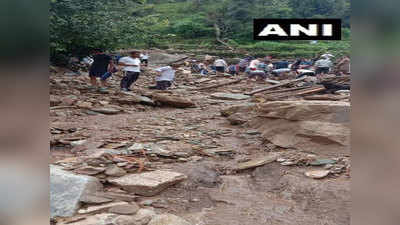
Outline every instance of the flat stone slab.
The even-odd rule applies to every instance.
[[[274,162],[279,158],[280,154],[276,153],[272,153],[264,157],[256,159],[246,162],[238,164],[238,166],[234,169],[237,170],[244,170],[253,168],[265,165],[266,164]]]
[[[80,199],[84,197],[84,195],[102,190],[103,186],[98,179],[93,177],[81,175],[76,175],[70,172],[62,170],[61,168],[56,166],[50,165],[50,208],[51,218],[58,217],[70,217],[74,215],[80,206]]]
[[[151,99],[145,96],[143,96],[128,92],[120,92],[123,94],[127,96],[129,96],[129,98],[125,99],[121,99],[117,100],[119,103],[124,104],[130,104],[141,103],[141,104],[154,106],[155,104],[155,102]]]
[[[170,96],[162,94],[154,94],[152,97],[154,101],[159,103],[162,105],[174,107],[179,108],[192,108],[196,107],[195,103],[193,102],[189,99],[181,98],[183,97]]]
[[[139,207],[136,203],[131,203],[133,204],[126,205],[122,205],[111,207],[108,212],[110,213],[122,215],[133,215],[137,213],[140,208]]]
[[[113,179],[108,179],[109,182],[118,186],[129,192],[148,197],[154,196],[161,192],[167,188],[184,180],[187,178],[184,174],[174,172],[166,171],[152,171],[154,172],[149,172],[138,174],[132,174],[124,176],[119,178]]]
[[[240,94],[223,93],[213,93],[215,94],[211,94],[211,97],[216,99],[227,100],[246,100],[251,98],[251,96]]]

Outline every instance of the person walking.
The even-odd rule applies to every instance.
[[[130,87],[131,87],[132,84],[136,82],[139,77],[141,71],[140,68],[141,61],[140,60],[140,52],[138,51],[132,51],[129,56],[124,57],[119,60],[119,65],[120,65],[124,66],[123,70],[125,74],[125,75],[121,81],[120,85],[122,91],[131,91]]]
[[[91,85],[90,89],[97,89],[97,87],[99,91],[103,91],[105,90],[107,86],[106,79],[109,77],[108,74],[111,74],[115,68],[114,69],[114,64],[111,56],[105,54],[101,49],[97,49],[94,51],[93,62],[90,67],[89,72],[90,81]],[[98,87],[97,80],[97,78],[101,78],[101,84],[102,87]],[[102,78],[106,77],[107,78],[103,79]]]

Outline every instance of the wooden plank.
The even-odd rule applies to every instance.
[[[324,100],[333,101],[337,101],[349,98],[349,96],[342,96],[326,95],[313,95],[311,96],[305,96],[304,99],[307,100]]]
[[[229,85],[239,83],[244,80],[248,78],[241,78],[237,80],[236,80],[223,83],[209,86],[197,89],[195,89],[199,91],[202,90],[207,90],[209,89],[216,88]]]
[[[297,93],[293,96],[298,96],[311,94],[320,92],[326,90],[324,87],[320,87],[322,88],[313,89],[298,93]]]
[[[280,87],[281,87],[291,84],[301,81],[305,80],[308,77],[304,77],[297,79],[293,80],[278,84],[274,85],[264,88],[258,89],[244,94],[249,95],[254,95],[254,94],[262,92],[273,89]]]
[[[270,91],[263,94],[283,93],[283,92],[296,91],[310,88],[310,86],[304,86],[306,87],[302,87],[288,88],[274,91]]]

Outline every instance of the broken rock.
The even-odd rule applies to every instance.
[[[264,157],[257,159],[252,160],[247,162],[241,163],[234,169],[236,170],[244,170],[257,167],[262,166],[269,163],[275,162],[280,156],[280,154],[278,153],[270,153],[270,154]]]
[[[50,165],[50,201],[51,217],[70,217],[74,215],[80,206],[80,200],[83,196],[91,193],[95,193],[102,190],[103,187],[99,180],[93,177],[78,175],[63,170],[59,167]]]
[[[196,107],[196,105],[190,100],[185,99],[180,97],[163,95],[164,94],[154,94],[153,96],[153,100],[156,102],[160,103],[163,105],[170,106],[178,108],[189,108]]]
[[[312,170],[314,171],[309,171],[305,172],[305,175],[308,177],[315,179],[320,179],[324,178],[329,175],[330,171],[328,170]]]
[[[110,183],[117,185],[121,187],[125,190],[136,194],[149,197],[154,196],[161,192],[167,188],[184,180],[187,177],[183,174],[167,171],[155,171],[153,172],[149,172],[138,174],[133,174],[124,176],[120,178],[113,179],[109,179]]]
[[[120,177],[126,175],[127,173],[126,171],[122,169],[115,165],[111,165],[110,167],[106,169],[105,174],[109,176],[118,177]]]
[[[273,102],[260,105],[258,116],[250,120],[249,126],[262,132],[262,138],[266,141],[283,148],[292,148],[319,154],[323,152],[333,156],[337,153],[348,153],[350,149],[350,104],[346,102],[328,101],[281,101],[277,102]]]

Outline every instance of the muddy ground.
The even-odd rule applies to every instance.
[[[88,77],[85,73],[79,76],[68,74],[59,68],[50,77],[50,93],[57,108],[50,109],[50,124],[52,136],[50,164],[63,159],[85,155],[87,150],[103,148],[125,149],[136,143],[153,143],[170,152],[179,152],[181,157],[146,156],[140,155],[135,156],[145,161],[145,170],[169,169],[186,174],[189,178],[184,182],[170,188],[155,197],[138,197],[136,202],[149,204],[158,212],[168,212],[183,217],[192,224],[203,225],[298,225],[343,225],[350,224],[350,179],[347,173],[332,175],[320,180],[315,180],[304,175],[310,166],[303,165],[283,166],[277,162],[239,172],[231,170],[236,164],[263,156],[273,151],[285,152],[290,155],[306,155],[311,153],[296,150],[278,148],[262,140],[261,134],[257,132],[247,123],[237,126],[231,125],[227,119],[221,115],[221,109],[233,105],[257,102],[256,98],[238,101],[211,99],[210,94],[218,92],[235,93],[244,93],[270,84],[243,81],[237,84],[203,91],[195,90],[200,87],[231,80],[237,78],[192,75],[183,70],[178,72],[175,86],[169,90],[157,92],[176,95],[194,102],[197,107],[183,109],[172,107],[149,106],[140,104],[120,104],[118,99],[127,97],[119,91],[120,74],[115,74],[110,82],[109,93],[105,94],[89,90]],[[154,75],[149,66],[133,87],[133,93],[150,97],[154,93],[146,87],[153,83]],[[91,111],[90,107],[108,107],[122,109],[122,113],[107,115]],[[322,151],[315,157],[324,158],[334,155],[338,158],[349,158],[349,154]],[[114,188],[109,184],[105,184],[107,188]],[[84,104],[88,107],[76,107]],[[84,143],[75,143],[84,139]]]

